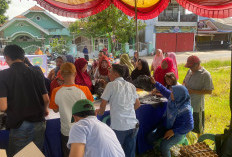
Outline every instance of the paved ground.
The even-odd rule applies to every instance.
[[[196,52],[183,52],[185,53],[180,52],[178,53],[177,51],[176,55],[178,64],[183,63],[185,63],[186,62],[188,57],[192,55],[195,55],[199,57],[202,62],[204,62],[212,60],[230,60],[231,58],[231,51],[227,50],[220,50],[216,51],[212,51]],[[144,57],[140,57],[145,59],[147,60],[149,64],[151,64],[154,56],[148,56]]]

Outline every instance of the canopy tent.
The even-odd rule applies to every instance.
[[[119,9],[123,11],[126,15],[135,17],[136,27],[136,46],[137,52],[139,48],[138,45],[138,34],[137,19],[146,20],[154,18],[158,16],[168,5],[171,0],[35,0],[43,7],[48,10],[56,14],[63,16],[77,18],[84,18],[98,13],[109,7],[112,3]],[[180,5],[198,15],[214,18],[224,18],[232,16],[232,0],[176,0]]]
[[[56,14],[63,16],[77,18],[82,18],[90,16],[98,13],[109,7],[110,4],[114,4],[117,8],[121,10],[127,15],[131,16],[135,16],[135,0],[34,0],[36,1],[43,7],[48,10]],[[140,19],[144,20],[151,19],[156,17],[168,6],[169,2],[169,0],[137,0],[137,15],[138,19]]]
[[[223,18],[232,17],[232,1],[230,0],[176,0],[178,3],[188,10],[196,14],[204,17],[215,18]]]
[[[90,16],[98,13],[109,7],[110,4],[114,4],[117,8],[121,10],[126,14],[130,16],[135,16],[135,18],[137,23],[137,18],[144,20],[151,19],[157,17],[168,5],[171,0],[35,0],[43,7],[48,10],[54,13],[62,16],[78,18],[82,18]],[[176,0],[178,3],[188,10],[198,15],[206,17],[215,18],[223,18],[232,17],[232,0]],[[232,112],[232,92],[230,92],[230,107]],[[138,35],[136,35],[136,42],[138,46]],[[231,85],[230,89],[232,89],[232,78],[231,81]],[[230,127],[232,128],[232,118]],[[232,52],[231,57],[232,59]]]
[[[169,4],[170,0],[35,0],[43,7],[48,10],[59,15],[68,17],[81,18],[87,17],[98,13],[102,11],[107,8],[110,4],[114,4],[117,8],[121,10],[126,14],[130,16],[135,16],[135,1],[137,1],[137,15],[138,19],[146,20],[154,18],[158,16]],[[176,0],[178,3],[188,10],[198,15],[206,17],[215,18],[224,18],[232,16],[232,0]]]

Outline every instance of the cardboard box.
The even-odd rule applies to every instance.
[[[33,142],[30,143],[21,150],[15,155],[13,156],[16,157],[45,157],[43,154]]]
[[[1,149],[0,150],[0,157],[7,157],[6,152],[5,150]]]

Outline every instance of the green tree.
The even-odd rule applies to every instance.
[[[70,41],[70,40],[69,38],[65,39],[64,37],[59,37],[61,38],[54,38],[50,44],[50,45],[52,48],[52,52],[55,52],[59,54],[64,55],[70,50],[70,46],[68,45]]]
[[[10,1],[8,0],[0,0],[0,24],[6,23],[5,22],[7,19],[8,18],[4,15],[9,6],[8,5]]]
[[[116,45],[116,41],[117,41],[123,44],[129,41],[129,39],[134,38],[135,38],[136,32],[135,26],[135,22],[134,18],[126,16],[121,10],[117,9],[114,5],[112,5],[105,10],[95,15],[79,20],[72,24],[71,24],[69,28],[71,32],[78,35],[82,35],[88,37],[98,37],[103,36],[108,37],[110,42],[111,48],[111,52],[115,52],[114,51]],[[143,22],[139,21],[138,24],[138,30],[140,30],[144,29],[146,25]]]

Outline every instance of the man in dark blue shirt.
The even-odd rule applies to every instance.
[[[7,113],[6,127],[10,130],[9,143],[7,151],[8,157],[12,157],[19,151],[32,141],[42,150],[43,144],[44,134],[46,126],[45,123],[45,117],[48,113],[47,107],[49,103],[49,99],[45,85],[44,78],[40,71],[34,68],[29,67],[24,64],[24,50],[20,47],[16,45],[9,45],[5,47],[3,54],[7,63],[11,67],[0,72],[0,111],[3,111]]]
[[[86,45],[83,50],[84,58],[88,61],[89,61],[88,50]]]

